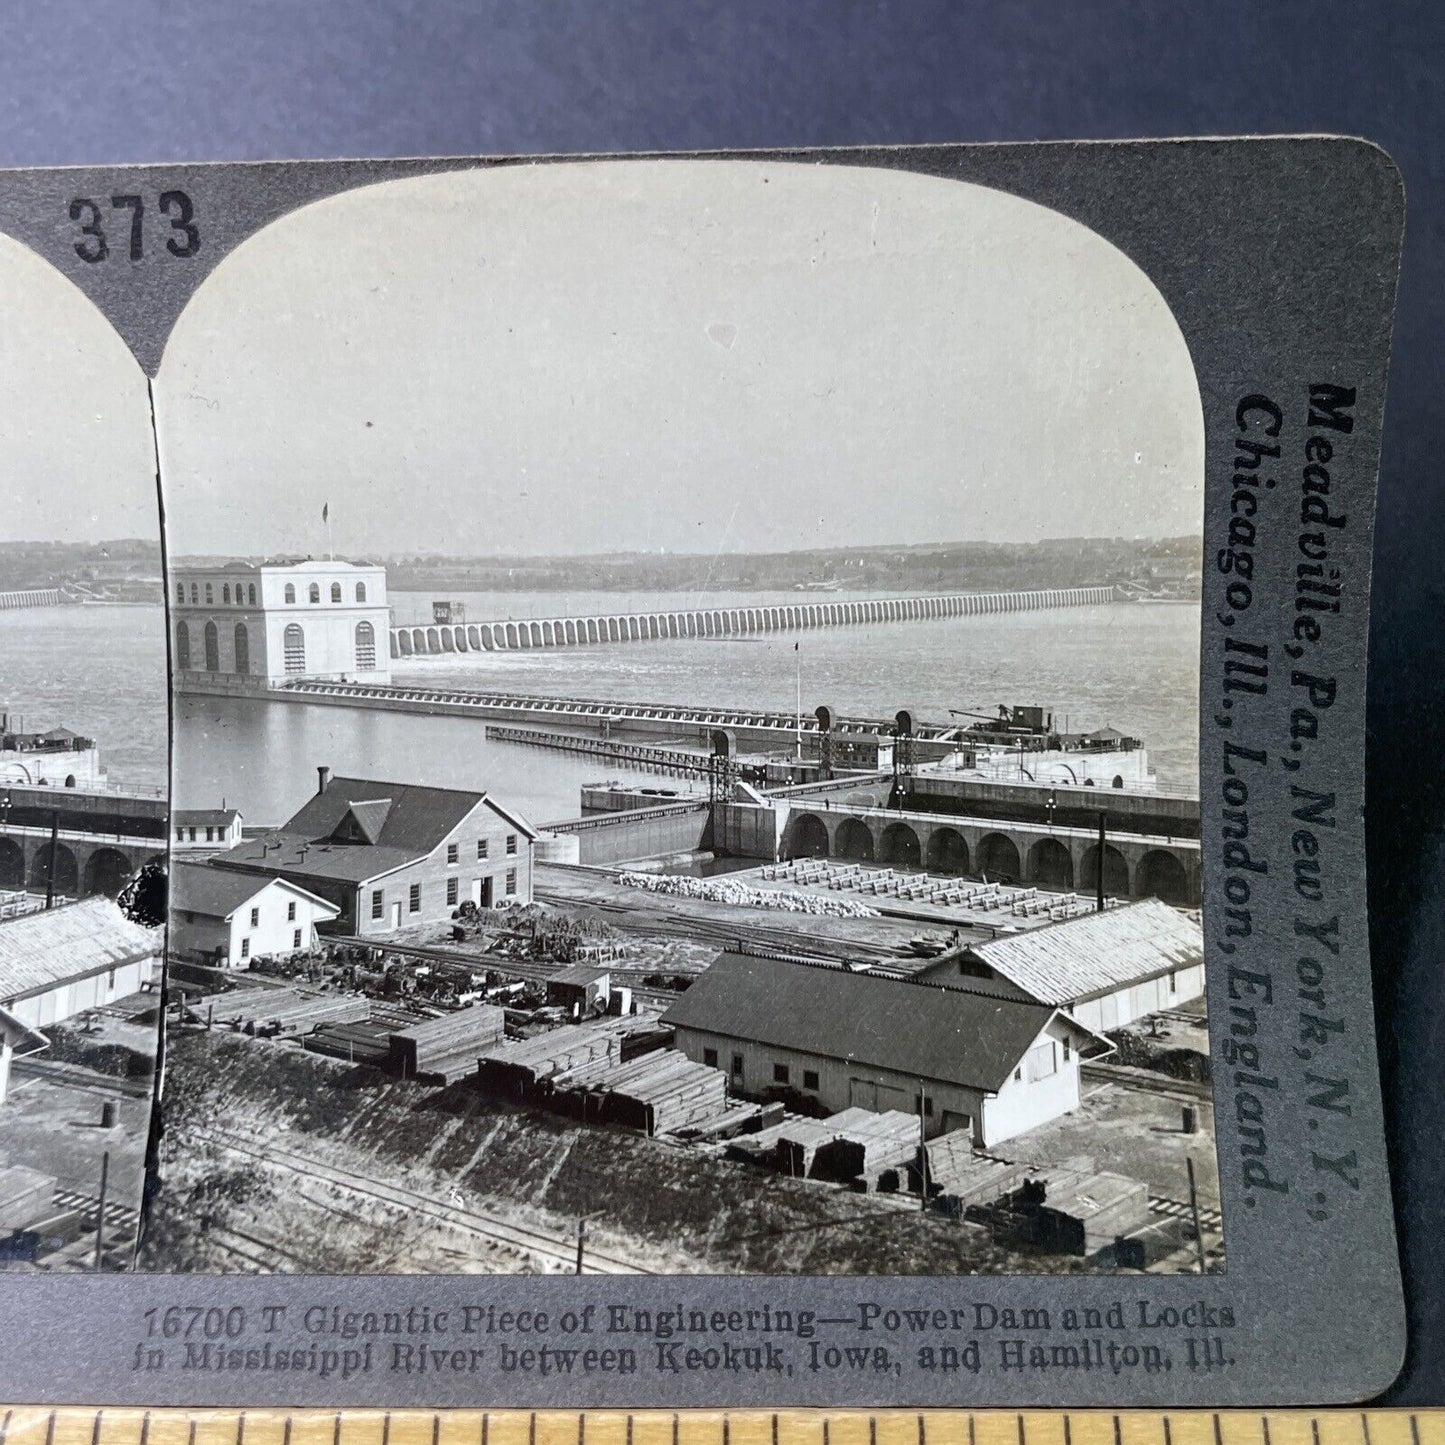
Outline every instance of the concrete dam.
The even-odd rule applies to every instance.
[[[433,623],[397,626],[390,628],[390,653],[392,658],[685,638],[702,638],[899,621],[912,621],[1107,604],[1118,599],[1112,585],[995,593],[931,595],[904,598],[804,602],[753,607],[675,610],[478,622]]]
[[[58,606],[66,600],[58,588],[8,591],[0,591],[0,610],[12,610],[28,608]]]

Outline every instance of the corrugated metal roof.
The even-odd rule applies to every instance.
[[[112,899],[97,897],[25,915],[0,924],[0,1006],[48,990],[66,981],[161,952],[163,933],[143,928],[127,920]]]
[[[1198,922],[1155,898],[1099,912],[971,947],[965,954],[984,964],[1043,1003],[1066,1006],[1203,962],[1202,928]]]
[[[816,1055],[870,1065],[926,1081],[934,1079],[994,1093],[1006,1082],[1023,1056],[1057,1011],[1040,1003],[999,998],[933,984],[726,953],[716,960],[663,1015],[662,1023]],[[1093,1037],[1068,1021],[1078,1035]]]

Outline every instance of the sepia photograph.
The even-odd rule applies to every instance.
[[[1204,423],[1190,352],[1163,296],[1135,261],[1077,220],[1000,190],[878,167],[730,160],[612,161],[443,172],[356,188],[290,212],[236,247],[199,286],[170,335],[152,392],[167,549],[164,598],[137,594],[139,627],[168,631],[173,713],[165,1090],[142,1270],[192,1273],[1006,1275],[1225,1270],[1201,924],[1199,742]],[[145,778],[164,768],[164,732],[115,723]],[[31,853],[5,875],[36,907]]]
[[[161,1003],[168,815],[167,682],[160,525],[145,378],[121,339],[88,300],[48,264],[16,242],[0,237],[0,393],[0,467],[6,504],[0,508],[0,1197],[0,1271],[130,1270],[139,1244]],[[150,912],[120,905],[158,880],[161,903]]]

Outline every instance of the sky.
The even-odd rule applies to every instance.
[[[0,483],[0,541],[82,542],[159,536],[155,470],[145,378],[125,345],[93,304],[61,274],[22,244],[0,235]]]
[[[247,555],[324,550],[327,505],[337,554],[527,555],[631,550],[701,553],[949,540],[1198,534],[1202,515],[1203,434],[1198,393],[1183,338],[1153,284],[1119,251],[1067,217],[987,188],[886,171],[759,162],[636,162],[520,166],[381,183],[315,204],[263,230],[219,265],[174,327],[156,384],[163,479],[173,552]]]

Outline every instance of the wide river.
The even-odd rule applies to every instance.
[[[1198,609],[1187,605],[1121,605],[844,627],[748,638],[671,640],[405,661],[394,680],[569,696],[794,710],[800,673],[805,714],[823,702],[845,713],[888,717],[904,706],[930,720],[947,718],[950,709],[991,713],[1002,702],[1052,708],[1059,725],[1082,731],[1108,725],[1144,739],[1161,782],[1192,788],[1197,776]],[[177,702],[174,781],[177,807],[238,805],[249,823],[282,822],[315,787],[315,769],[490,789],[539,823],[577,815],[580,785],[611,776],[677,788],[687,784],[620,769],[598,760],[486,740],[480,721],[282,703],[187,697]],[[33,727],[63,723],[97,738],[115,780],[160,787],[166,776],[163,615],[158,607],[67,607],[0,614],[0,699]],[[471,620],[800,601],[798,593],[774,594],[456,594]],[[432,594],[392,594],[397,622],[430,620]]]

